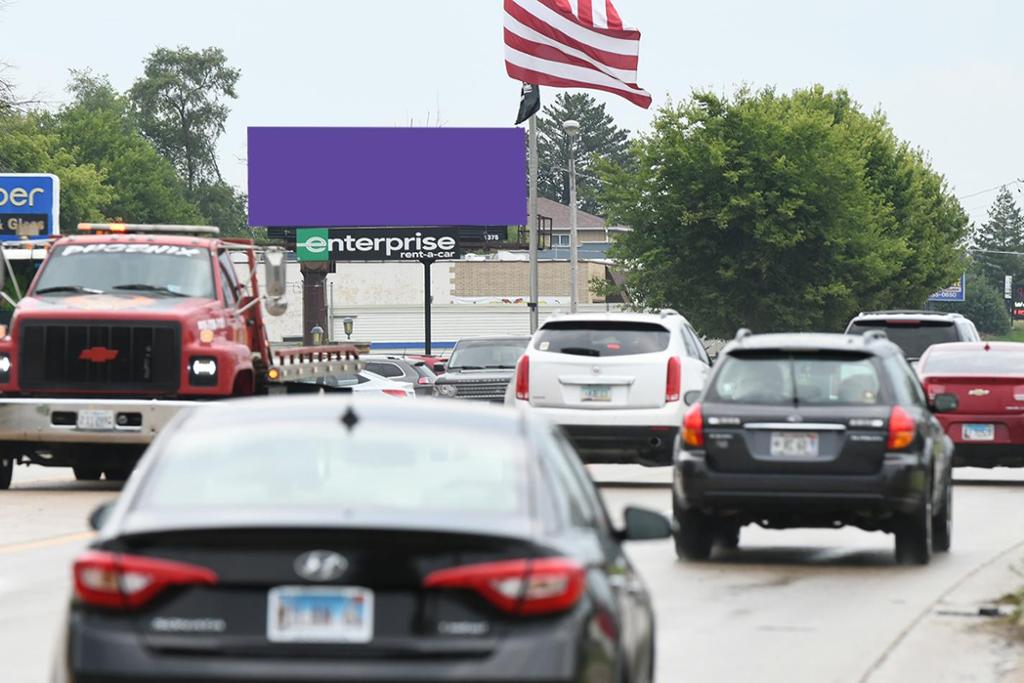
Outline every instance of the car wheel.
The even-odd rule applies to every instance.
[[[95,481],[100,479],[103,473],[102,468],[88,465],[74,465],[73,469],[76,480],[83,481]]]
[[[713,520],[703,513],[697,510],[682,510],[676,507],[674,511],[675,523],[673,533],[677,557],[681,559],[694,560],[706,560],[710,557],[714,539],[714,533]]]
[[[937,552],[948,552],[951,546],[952,522],[952,486],[948,481],[944,488],[942,503],[940,509],[935,512],[932,522],[932,549]]]
[[[897,521],[895,532],[895,553],[897,562],[906,565],[927,565],[931,558],[933,543],[933,507],[930,492],[930,482],[926,484],[925,490],[929,492],[920,508],[912,513],[900,517]]]
[[[726,522],[721,524],[715,534],[715,542],[722,548],[733,550],[739,548],[741,529],[741,525],[733,522]]]
[[[6,458],[0,458],[0,490],[6,490],[10,488],[13,474],[14,460],[13,458],[8,457]]]

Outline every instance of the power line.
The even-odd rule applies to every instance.
[[[958,200],[962,200],[967,199],[988,193],[998,190],[1002,188],[1024,183],[1024,179],[1019,178],[1012,181],[990,188],[965,195],[957,197]]]

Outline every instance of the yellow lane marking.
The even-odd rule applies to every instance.
[[[32,541],[0,546],[0,555],[9,555],[21,552],[56,546],[78,541],[91,539],[96,533],[90,531],[81,532]]]

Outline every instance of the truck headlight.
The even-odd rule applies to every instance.
[[[7,383],[10,379],[10,375],[13,364],[10,355],[5,353],[0,353],[0,383]]]
[[[456,386],[449,384],[435,384],[434,389],[435,396],[450,398],[457,396],[457,390]]]
[[[215,386],[218,382],[218,368],[216,359],[211,357],[192,357],[189,363],[189,371],[190,383],[194,386]]]

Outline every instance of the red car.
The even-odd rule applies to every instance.
[[[955,411],[937,415],[947,434],[955,443],[954,465],[983,467],[1024,466],[1024,343],[1000,342],[962,342],[938,344],[930,347],[921,358],[918,371],[930,402],[938,394],[954,394],[960,405]]]

